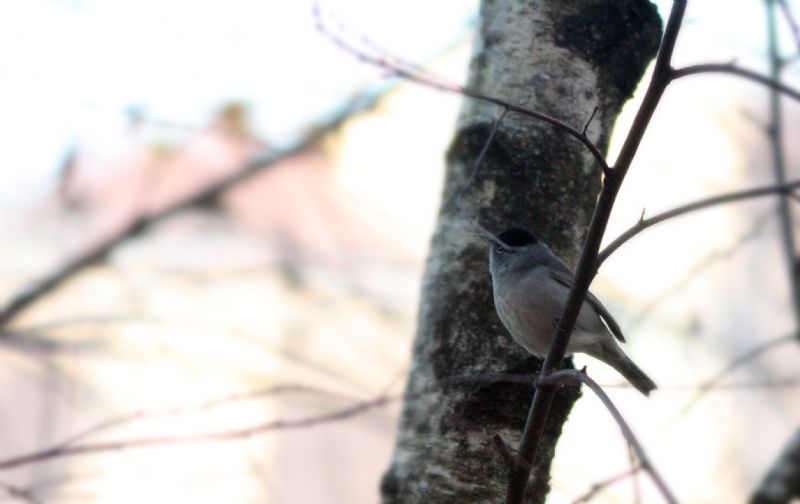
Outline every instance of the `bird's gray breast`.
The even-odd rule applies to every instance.
[[[546,355],[555,332],[555,319],[562,311],[566,299],[563,291],[551,277],[546,267],[540,266],[521,272],[510,269],[499,274],[497,278],[493,278],[493,290],[495,306],[500,319],[514,340],[535,356],[542,358]]]

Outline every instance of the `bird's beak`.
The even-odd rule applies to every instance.
[[[490,232],[485,229],[481,228],[478,232],[482,238],[494,246],[498,246],[502,248],[507,248],[507,245],[496,236]]]

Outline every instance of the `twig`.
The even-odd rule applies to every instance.
[[[796,328],[800,329],[800,288],[797,277],[794,271],[796,258],[793,219],[789,199],[784,195],[778,201],[778,212],[780,219],[780,230],[786,268]],[[769,108],[770,124],[768,128],[769,143],[771,150],[776,184],[784,184],[786,180],[786,173],[783,143],[783,123],[780,94],[772,87],[769,94]],[[767,19],[768,57],[771,80],[780,84],[782,63],[778,47],[778,38],[774,0],[766,0]]]
[[[493,441],[498,451],[506,464],[510,467],[514,463],[514,458],[508,446],[499,434],[495,434],[493,437]]]
[[[576,139],[583,144],[596,160],[605,173],[609,168],[608,163],[600,150],[584,133],[554,117],[540,112],[516,105],[502,99],[486,95],[459,85],[448,82],[421,68],[417,65],[410,66],[400,59],[388,56],[385,52],[381,51],[374,55],[361,50],[357,48],[342,37],[332,32],[325,24],[318,8],[315,8],[314,14],[317,21],[317,29],[337,46],[362,61],[371,65],[388,70],[393,74],[401,78],[424,85],[431,88],[460,95],[496,105],[507,111],[511,111],[546,122]]]
[[[366,411],[387,405],[402,398],[402,396],[389,396],[383,395],[330,413],[294,420],[274,420],[239,429],[208,432],[188,435],[176,436],[147,437],[95,443],[61,445],[0,461],[0,470],[6,470],[32,463],[72,456],[150,447],[186,444],[214,442],[243,439],[268,432],[282,430],[291,430],[312,427],[348,419]]]
[[[686,0],[674,0],[651,79],[641,105],[621,149],[614,168],[606,172],[603,185],[583,246],[572,286],[563,312],[560,318],[560,324],[542,368],[545,374],[559,368],[564,357],[573,328],[591,282],[596,272],[597,254],[618,192],[663,93],[671,81],[671,59],[686,7]],[[555,393],[555,387],[538,385],[536,389],[526,423],[518,453],[519,458],[529,464],[534,460]],[[515,464],[510,471],[506,504],[521,504],[524,500],[530,471],[521,464]]]
[[[195,404],[155,410],[139,410],[112,418],[101,422],[75,434],[59,443],[57,447],[66,447],[92,436],[134,421],[159,417],[178,416],[190,413],[210,410],[233,403],[292,393],[314,394],[342,398],[346,397],[339,393],[299,384],[282,384],[250,392],[233,394],[208,400]]]
[[[632,447],[628,444],[628,450],[629,460],[631,465],[632,479],[632,488],[633,492],[634,504],[641,504],[641,493],[639,477],[638,470],[640,467],[636,461],[636,456],[634,451]]]
[[[84,325],[126,324],[130,323],[154,325],[158,327],[169,325],[185,326],[186,322],[164,319],[156,317],[127,314],[117,314],[119,315],[83,316],[53,320],[12,330],[0,330],[0,338],[5,346],[20,348],[27,351],[33,349],[41,352],[76,351],[85,351],[97,348],[102,344],[102,337],[83,339],[66,343],[57,339],[45,337],[48,331],[71,326]],[[260,348],[268,348],[280,357],[294,364],[333,379],[361,392],[371,392],[371,389],[320,363],[280,346],[267,344],[261,338],[252,338],[248,331],[232,326],[224,324],[213,327],[234,337],[239,338],[248,343],[256,344]],[[208,323],[202,326],[208,328]]]
[[[507,114],[509,110],[504,108],[502,112],[494,122],[491,132],[475,161],[473,170],[465,185],[469,185],[474,177],[494,138],[498,130],[500,125]]]
[[[583,371],[572,369],[564,369],[549,374],[539,379],[541,383],[548,385],[571,384],[582,383],[588,386],[598,397],[615,420],[629,445],[636,454],[642,469],[648,473],[668,503],[673,504],[678,502],[655,467],[622,415],[601,387]]]
[[[697,390],[690,400],[683,406],[673,419],[685,415],[704,395],[717,386],[721,380],[735,370],[759,357],[770,350],[795,340],[797,335],[791,334],[764,342],[752,348],[733,360],[718,372],[698,386]]]
[[[478,374],[449,377],[417,393],[392,395],[381,394],[370,400],[363,401],[327,414],[289,421],[281,420],[260,423],[248,428],[226,431],[218,431],[185,436],[164,436],[113,441],[98,443],[75,444],[81,439],[98,434],[125,423],[142,420],[151,416],[178,415],[194,410],[202,410],[237,401],[278,393],[294,391],[316,393],[330,393],[324,390],[289,384],[278,385],[266,390],[231,395],[205,401],[198,404],[161,410],[137,411],[104,421],[75,434],[56,446],[28,453],[0,461],[0,470],[6,470],[56,458],[159,446],[237,440],[277,430],[287,430],[313,427],[350,418],[373,409],[385,406],[395,401],[415,399],[429,393],[450,387],[480,383],[493,383],[500,382],[520,384],[531,384],[531,374],[482,373]],[[793,377],[781,382],[731,385],[737,389],[743,386],[771,387],[786,385],[794,386],[800,383],[800,377]],[[504,448],[500,450],[505,461],[517,461],[504,442],[500,441]],[[678,389],[696,387],[692,386],[664,386],[663,389]]]
[[[795,189],[800,188],[800,179],[783,184],[773,185],[724,194],[719,196],[703,199],[675,208],[645,219],[640,218],[638,222],[615,239],[598,254],[597,263],[598,268],[608,257],[629,240],[646,229],[667,220],[698,210],[718,205],[771,195],[788,193]]]
[[[800,100],[800,91],[785,85],[770,78],[749,70],[741,68],[729,63],[710,63],[689,66],[673,70],[672,75],[672,80],[676,80],[688,76],[709,73],[722,73],[735,75],[764,85],[795,100]]]
[[[719,383],[707,392],[715,392],[753,390],[785,388],[794,388],[800,386],[800,375],[793,375],[780,378],[756,381],[744,381],[724,383]],[[658,391],[696,391],[698,387],[702,386],[702,383],[685,384],[659,384]],[[618,382],[616,383],[600,384],[605,389],[613,388],[618,389],[631,389],[631,384]]]
[[[599,109],[598,107],[594,107],[594,108],[589,118],[586,122],[581,133],[585,136],[590,125]]]
[[[36,497],[33,491],[28,489],[24,488],[4,482],[0,482],[0,489],[6,492],[9,496],[29,503],[30,504],[40,504],[42,501]]]
[[[41,353],[55,353],[67,351],[71,352],[92,350],[98,348],[102,345],[102,339],[94,336],[66,342],[53,337],[48,337],[48,332],[66,326],[86,324],[90,325],[113,324],[125,318],[121,316],[87,316],[73,319],[61,319],[11,330],[0,328],[0,338],[4,347],[28,353],[32,352]]]
[[[107,431],[117,426],[155,416],[169,416],[204,410],[238,401],[253,399],[275,394],[293,392],[313,393],[343,396],[323,389],[294,384],[283,384],[259,391],[231,395],[212,399],[193,405],[146,411],[140,410],[106,420],[77,433],[57,445],[0,461],[0,471],[25,465],[63,457],[166,445],[212,442],[240,439],[272,431],[306,428],[348,419],[364,412],[387,405],[395,401],[415,399],[427,394],[454,386],[470,385],[477,383],[494,383],[500,381],[527,384],[531,383],[531,375],[511,375],[500,373],[479,374],[449,377],[414,394],[380,394],[372,399],[358,402],[347,407],[325,414],[294,420],[278,420],[260,423],[250,427],[236,430],[218,431],[182,436],[162,436],[94,443],[76,444],[81,440]]]
[[[800,430],[798,430],[786,446],[760,485],[755,491],[751,500],[752,504],[779,504],[788,502],[795,497],[800,497]],[[781,233],[792,297],[795,318],[796,336],[800,335],[800,284],[795,270],[797,258],[794,236],[794,226],[788,198],[784,197],[780,199],[779,213],[781,218]],[[779,94],[773,88],[770,94],[770,121],[769,136],[776,179],[779,183],[785,180],[785,166],[783,145],[782,113]],[[779,53],[775,6],[775,0],[766,0],[769,66],[772,79],[779,83],[783,62]],[[785,2],[779,2],[792,28],[797,41],[799,41],[797,26]],[[767,347],[770,348],[783,342],[779,342]]]
[[[677,281],[648,300],[630,321],[628,331],[632,331],[642,323],[658,305],[679,292],[692,282],[706,269],[720,261],[729,258],[738,252],[750,241],[758,238],[767,226],[773,216],[772,210],[755,219],[754,225],[746,232],[736,238],[734,242],[730,244],[723,249],[715,250],[690,267]]]
[[[344,108],[328,120],[318,125],[303,137],[286,147],[275,149],[255,157],[233,174],[213,183],[164,209],[156,213],[138,216],[121,229],[98,244],[21,291],[0,311],[0,327],[4,327],[21,312],[33,303],[88,267],[105,259],[112,250],[129,239],[141,234],[155,224],[178,213],[214,199],[224,192],[245,181],[281,160],[303,151],[323,137],[328,132],[337,127],[350,117],[371,107],[377,100],[378,96],[371,96],[368,100],[358,99],[356,104]]]
[[[610,486],[629,477],[633,476],[639,472],[642,468],[639,464],[637,466],[618,475],[609,478],[599,482],[594,483],[587,492],[572,502],[572,504],[579,504],[588,502],[598,494]]]
[[[789,26],[795,40],[799,52],[800,50],[800,26],[797,21],[786,0],[778,0],[778,3],[782,10],[784,17],[786,21]]]
[[[480,165],[488,150],[492,143],[501,124],[508,112],[508,109],[503,109],[502,113],[494,120],[492,128],[480,152],[473,165],[473,167],[467,179],[446,203],[441,206],[446,207],[454,203],[461,211],[462,209],[459,200],[464,191],[466,191],[472,183],[480,167]]]

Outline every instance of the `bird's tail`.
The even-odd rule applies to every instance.
[[[603,350],[603,355],[598,357],[618,371],[621,374],[638,390],[647,397],[652,390],[657,388],[656,384],[616,345],[613,341],[611,345],[604,345]]]

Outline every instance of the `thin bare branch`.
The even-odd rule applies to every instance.
[[[33,491],[29,489],[3,482],[0,482],[0,490],[6,492],[9,496],[31,504],[41,504],[43,501],[36,497]]]
[[[797,388],[800,384],[800,375],[794,375],[773,379],[754,381],[742,381],[723,383],[718,383],[707,392],[738,392],[750,390],[755,391],[766,389]],[[686,384],[659,384],[658,391],[696,391],[703,383],[688,383]],[[629,389],[632,387],[627,383],[610,383],[601,385],[604,389],[615,388]]]
[[[126,423],[138,421],[157,416],[180,415],[214,408],[235,402],[289,392],[314,393],[343,396],[326,390],[294,384],[283,384],[259,391],[235,394],[207,400],[196,404],[159,410],[137,411],[106,420],[77,433],[55,446],[6,459],[0,461],[0,471],[65,457],[161,446],[238,440],[274,431],[316,427],[332,422],[341,421],[400,400],[412,400],[432,392],[456,386],[501,382],[521,384],[530,384],[537,380],[535,376],[525,374],[481,373],[449,377],[415,394],[381,394],[372,399],[358,402],[330,413],[293,420],[279,420],[263,422],[244,429],[216,431],[185,436],[162,436],[93,443],[77,444],[82,440]],[[782,386],[797,386],[800,382],[800,376],[772,382],[733,384],[726,388],[772,388]],[[500,441],[504,447],[501,451],[504,460],[519,463],[505,444]],[[663,389],[677,389],[695,388],[696,384],[683,386],[664,386]],[[575,370],[563,370],[575,373]]]
[[[800,51],[800,26],[794,14],[791,10],[786,0],[778,0],[778,3],[782,11],[784,18],[789,26],[795,41],[799,53]]]
[[[509,110],[504,108],[502,112],[494,122],[491,132],[474,163],[474,168],[466,184],[467,186],[472,180],[488,150],[498,130],[500,125],[507,114]]]
[[[0,310],[0,327],[4,327],[21,312],[42,297],[55,289],[74,276],[88,267],[104,260],[116,247],[130,239],[143,233],[155,224],[181,212],[217,198],[224,192],[245,181],[281,160],[305,150],[352,116],[370,108],[376,103],[379,95],[374,95],[366,98],[362,96],[321,124],[317,125],[301,138],[286,147],[272,149],[268,152],[256,156],[231,175],[213,183],[158,212],[137,217],[115,233],[21,291]]]
[[[574,279],[556,335],[553,339],[542,369],[545,374],[558,369],[562,362],[580,309],[597,270],[596,263],[600,246],[616,197],[662,95],[672,79],[671,59],[686,8],[686,0],[674,0],[668,21],[666,25],[650,83],[621,149],[614,167],[606,171],[602,188],[582,249]],[[529,464],[535,459],[555,392],[555,387],[537,385],[518,451],[518,457]],[[523,464],[515,464],[510,471],[506,504],[521,504],[524,500],[530,472]]]
[[[67,447],[87,438],[135,421],[160,417],[177,416],[207,411],[234,403],[274,396],[289,394],[310,394],[341,398],[349,398],[339,393],[300,384],[281,384],[263,389],[245,393],[232,394],[207,400],[191,405],[184,405],[155,410],[139,410],[109,419],[92,426],[69,437],[56,446],[61,447]]]
[[[639,464],[637,463],[635,451],[633,449],[629,444],[628,447],[628,452],[632,475],[632,485],[634,504],[641,504],[641,492],[638,469],[640,468]]]
[[[641,466],[637,465],[636,467],[617,475],[595,483],[591,486],[587,492],[572,502],[572,504],[579,504],[586,503],[610,486],[616,483],[633,476],[641,470]]]
[[[480,167],[481,163],[493,141],[502,122],[508,113],[508,109],[503,109],[502,113],[495,119],[491,130],[478,156],[475,161],[469,176],[463,184],[443,206],[444,207],[448,206],[451,204],[456,204],[458,209],[463,209],[459,203],[459,199],[463,193],[465,191],[470,187]]]
[[[324,414],[299,419],[267,421],[245,428],[185,435],[137,438],[95,443],[60,445],[0,461],[0,470],[6,470],[33,463],[73,456],[160,446],[216,442],[243,439],[273,431],[290,430],[312,427],[348,419],[370,410],[385,406],[402,398],[402,396],[388,396],[384,395]]]
[[[730,193],[703,199],[675,208],[645,219],[641,219],[634,225],[615,239],[598,254],[597,263],[597,268],[612,254],[626,242],[641,232],[659,223],[691,212],[718,205],[771,195],[788,193],[800,187],[800,179],[782,184],[772,185]]]
[[[694,75],[713,73],[719,73],[735,75],[764,85],[782,94],[795,100],[800,100],[800,91],[785,85],[770,78],[749,70],[738,67],[734,64],[730,63],[709,63],[689,66],[673,70],[672,75],[673,80]]]
[[[594,108],[589,118],[586,122],[584,126],[582,131],[582,135],[585,137],[587,133],[588,128],[596,115],[599,109],[598,107],[594,107]]]
[[[795,243],[794,223],[789,200],[784,193],[778,200],[778,213],[780,220],[780,233],[789,285],[794,318],[796,328],[800,328],[800,285],[797,277],[794,273],[797,257]],[[777,184],[786,184],[786,165],[783,141],[783,114],[781,104],[781,97],[775,88],[771,88],[769,94],[769,126],[767,130],[772,157],[774,175]],[[778,29],[777,24],[775,2],[771,0],[766,2],[769,73],[771,79],[776,83],[781,84],[781,73],[783,62],[779,52],[778,43]]]
[[[671,285],[654,296],[645,303],[631,319],[628,330],[632,331],[646,320],[649,315],[662,303],[681,291],[693,282],[708,268],[722,261],[730,258],[743,249],[745,245],[759,237],[773,218],[774,211],[770,210],[757,218],[751,228],[739,236],[735,238],[733,242],[721,249],[715,250],[694,264],[679,278]]]
[[[493,437],[493,441],[498,451],[506,464],[510,467],[514,463],[514,458],[508,446],[499,434],[495,434]]]
[[[648,473],[668,503],[673,504],[678,502],[639,442],[632,430],[622,415],[601,387],[583,371],[571,369],[565,369],[548,374],[540,378],[540,382],[547,385],[562,385],[583,383],[590,388],[601,401],[614,419],[630,447],[634,450],[643,470]]]
[[[702,397],[717,386],[721,380],[737,369],[751,362],[771,350],[779,347],[796,339],[796,334],[791,334],[766,341],[748,350],[730,362],[723,368],[710,378],[698,386],[696,392],[674,417],[676,418],[684,415],[696,405]]]
[[[0,461],[0,470],[6,470],[29,464],[47,461],[58,458],[140,448],[182,444],[213,442],[242,439],[274,431],[308,428],[348,419],[371,410],[382,407],[397,401],[414,399],[449,387],[503,381],[514,383],[532,383],[532,377],[528,375],[507,375],[500,372],[449,377],[415,394],[380,394],[369,400],[360,401],[329,413],[299,419],[266,421],[243,429],[216,431],[183,436],[161,436],[82,444],[77,442],[107,431],[118,426],[156,416],[171,416],[206,410],[240,401],[261,398],[271,395],[287,393],[310,393],[346,397],[341,394],[313,387],[294,384],[283,384],[258,391],[236,394],[211,399],[195,404],[158,410],[136,411],[106,420],[79,432],[60,443],[49,448],[32,452]]]
[[[576,139],[583,144],[599,164],[604,173],[609,169],[608,163],[599,148],[581,131],[552,116],[516,105],[500,98],[492,97],[447,81],[422,68],[418,65],[409,65],[402,59],[390,56],[381,50],[374,54],[370,54],[351,43],[343,37],[333,32],[324,21],[317,5],[314,11],[317,24],[317,29],[337,46],[361,61],[389,71],[393,75],[438,90],[457,94],[499,106],[507,112],[511,111],[546,122]]]

